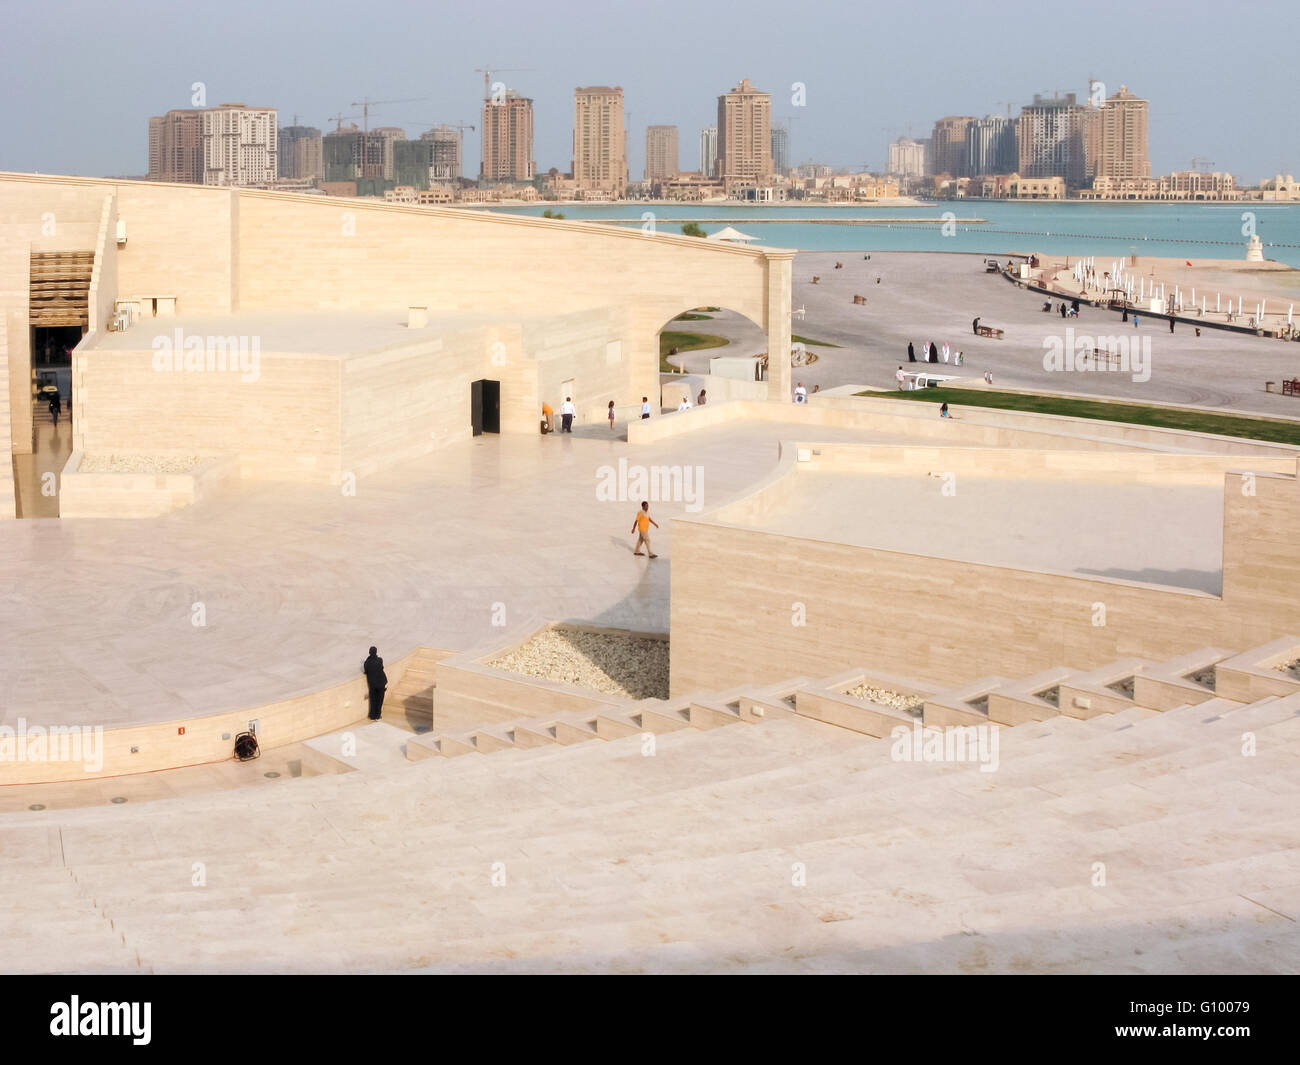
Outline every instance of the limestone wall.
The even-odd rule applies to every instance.
[[[12,488],[12,465],[9,454],[30,454],[32,449],[32,399],[30,333],[28,318],[28,304],[30,288],[30,243],[23,238],[10,239],[11,230],[7,228],[0,235],[0,302],[0,317],[4,323],[4,359],[6,376],[0,379],[0,390],[4,395],[0,403],[5,409],[6,430],[1,438],[9,445],[0,459],[7,468]],[[0,512],[12,518],[15,512],[13,507],[0,506]]]
[[[337,483],[341,466],[340,359],[315,355],[280,355],[262,351],[257,381],[245,381],[240,373],[230,371],[160,372],[154,368],[152,349],[135,351],[101,350],[74,352],[74,449],[95,453],[120,449],[147,451],[172,450],[239,451],[241,476],[274,480],[300,480]]]
[[[1300,558],[1293,531],[1300,526],[1300,482],[1293,473],[1227,473],[1224,477],[1223,596],[1130,582],[1012,569],[762,532],[716,521],[717,515],[672,521],[672,692],[676,695],[707,686],[716,677],[770,684],[792,675],[822,675],[860,666],[926,676],[950,684],[984,675],[1025,676],[1051,666],[1091,669],[1121,657],[1170,658],[1202,646],[1251,646],[1300,629]],[[751,502],[727,506],[721,513],[736,519]],[[1095,624],[1098,603],[1105,606],[1105,625]],[[806,613],[806,624],[794,624],[798,603]]]
[[[0,453],[0,521],[16,518],[16,503],[12,461],[10,457],[11,447],[11,430],[10,399],[9,390],[0,388],[0,444],[4,445]],[[9,362],[8,345],[8,317],[0,313],[0,381],[6,380]]]

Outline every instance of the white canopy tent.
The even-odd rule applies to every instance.
[[[742,243],[746,243],[760,239],[743,233],[730,226],[726,226],[725,228],[709,235],[705,239],[712,241],[722,241]]]

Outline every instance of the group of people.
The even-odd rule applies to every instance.
[[[797,382],[793,394],[793,401],[797,404],[801,404],[806,403],[810,394],[801,381]],[[817,394],[820,390],[820,385],[813,385],[812,394]]]
[[[926,342],[923,346],[919,361],[913,343],[909,342],[907,350],[909,362],[917,362],[938,363],[941,355],[943,364],[952,361],[954,365],[962,365],[964,361],[964,355],[960,350],[954,351],[946,341],[940,350],[933,342]]]
[[[707,400],[707,393],[705,389],[701,389],[698,394],[694,403],[692,403],[689,393],[684,393],[679,404],[677,409],[679,412],[689,410],[694,406],[702,406],[706,404]],[[643,413],[643,417],[648,416]]]
[[[567,396],[561,406],[561,432],[571,433],[573,421],[576,414],[576,408],[570,396]],[[552,407],[543,401],[542,412],[541,431],[544,435],[554,431],[554,412]]]
[[[566,396],[560,411],[561,423],[560,432],[571,433],[574,419],[576,415],[576,408],[570,396]],[[547,403],[543,402],[542,406],[541,431],[543,435],[556,431],[554,425],[554,409]],[[701,388],[693,404],[688,392],[683,396],[677,410],[682,411],[705,405],[707,401],[707,390]],[[652,410],[649,398],[643,395],[641,400],[640,415],[641,420],[648,420],[651,416]],[[614,400],[609,400],[607,408],[607,418],[611,431],[615,430],[616,413]],[[58,401],[56,396],[51,402],[51,411],[57,424],[56,405]]]
[[[1064,301],[1059,302],[1058,311],[1061,318],[1079,318],[1080,305],[1079,301],[1075,298],[1068,307]],[[1050,299],[1044,302],[1042,309],[1044,313],[1051,313],[1052,309],[1052,302]]]

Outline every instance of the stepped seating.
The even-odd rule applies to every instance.
[[[1230,657],[1230,653],[1214,648],[1204,648],[1168,662],[1152,666],[1135,675],[1135,702],[1159,711],[1183,705],[1204,702],[1214,697],[1217,664]]]
[[[1123,696],[1126,680],[1150,675],[1158,684],[1229,659],[1210,649],[1164,665],[1122,662],[1094,671],[1050,671],[1022,681],[989,680],[930,693],[941,719],[1038,695],[1044,678],[1070,692],[1110,691],[1122,704],[1114,713],[1052,714],[998,731],[996,772],[971,761],[899,760],[893,740],[821,721],[823,704],[862,673],[711,693],[644,706],[573,710],[460,732],[412,734],[383,723],[355,727],[351,755],[324,742],[316,750],[352,760],[358,772],[304,778],[289,785],[58,812],[0,814],[0,899],[21,932],[0,942],[5,971],[309,971],[427,969],[442,971],[1292,972],[1300,938],[1300,690],[1243,701],[1216,694],[1160,709]],[[492,759],[445,757],[456,744]]]

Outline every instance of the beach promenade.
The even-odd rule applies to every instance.
[[[854,383],[893,389],[898,365],[906,366],[909,341],[919,354],[926,341],[964,352],[964,366],[938,364],[935,370],[979,383],[989,371],[996,387],[1242,411],[1274,417],[1300,418],[1300,401],[1265,390],[1265,383],[1300,376],[1300,344],[1217,329],[1204,329],[1198,338],[1190,325],[1177,324],[1172,334],[1163,318],[1143,317],[1136,327],[1117,312],[1085,306],[1076,320],[1042,312],[1044,297],[985,271],[983,256],[966,254],[876,253],[814,252],[797,255],[793,271],[793,300],[792,333],[839,347],[808,345],[819,361],[792,373],[810,390]],[[1118,371],[1063,371],[1046,369],[1043,361],[1051,340],[1061,341],[1069,327],[1075,336],[1137,336],[1150,343],[1151,377],[1143,382]],[[672,326],[727,337],[731,345],[678,356],[690,372],[707,372],[710,357],[754,354],[765,350],[763,334],[754,323],[733,314]],[[1300,271],[1282,267],[1249,273],[1236,297],[1258,293],[1279,304],[1293,294],[1300,304]],[[1005,330],[1003,340],[973,336],[972,321],[977,315],[986,324]],[[1230,268],[1218,264],[1204,271],[1205,281],[1217,283]],[[1163,274],[1167,283],[1185,276],[1172,269]],[[865,296],[866,304],[854,304],[854,295]],[[1197,271],[1185,268],[1189,282]]]

